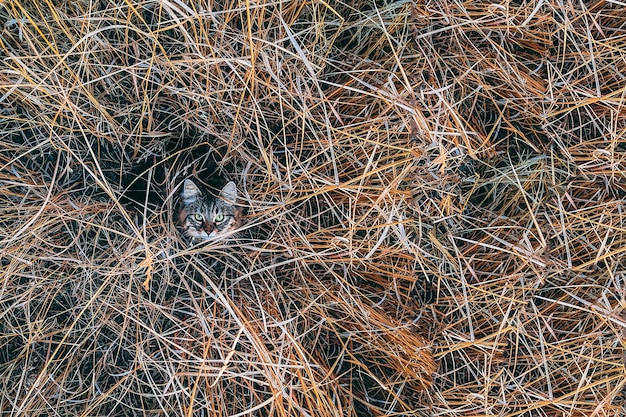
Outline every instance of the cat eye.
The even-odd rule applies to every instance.
[[[202,214],[197,213],[195,214],[194,215],[194,219],[199,222],[203,222],[204,219]]]
[[[222,222],[224,219],[224,215],[221,213],[220,213],[215,216],[214,221],[217,223]]]

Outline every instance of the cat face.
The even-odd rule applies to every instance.
[[[235,230],[241,225],[241,209],[236,206],[237,196],[237,190],[235,184],[231,181],[224,186],[217,197],[212,196],[206,190],[199,188],[192,180],[188,179],[184,181],[180,194],[181,200],[178,215],[178,225],[187,236],[191,237],[193,244],[217,238]]]

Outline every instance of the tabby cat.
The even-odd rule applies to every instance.
[[[222,237],[239,228],[242,222],[242,208],[237,206],[237,199],[238,195],[235,183],[231,181],[224,186],[216,197],[190,179],[185,179],[180,194],[180,202],[177,215],[178,225],[185,235],[191,238],[193,244]]]

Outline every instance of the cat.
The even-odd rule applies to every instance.
[[[202,242],[221,238],[225,236],[231,237],[233,231],[237,230],[242,224],[242,208],[237,206],[238,193],[235,183],[230,181],[222,188],[217,196],[213,196],[206,188],[197,185],[192,179],[186,179],[182,185],[180,193],[180,201],[177,211],[177,223],[183,234],[191,238],[192,244],[197,244]]]

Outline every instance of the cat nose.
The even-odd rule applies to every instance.
[[[215,227],[215,225],[216,224],[212,223],[205,222],[202,227],[204,231],[208,234],[210,234],[214,231]]]

